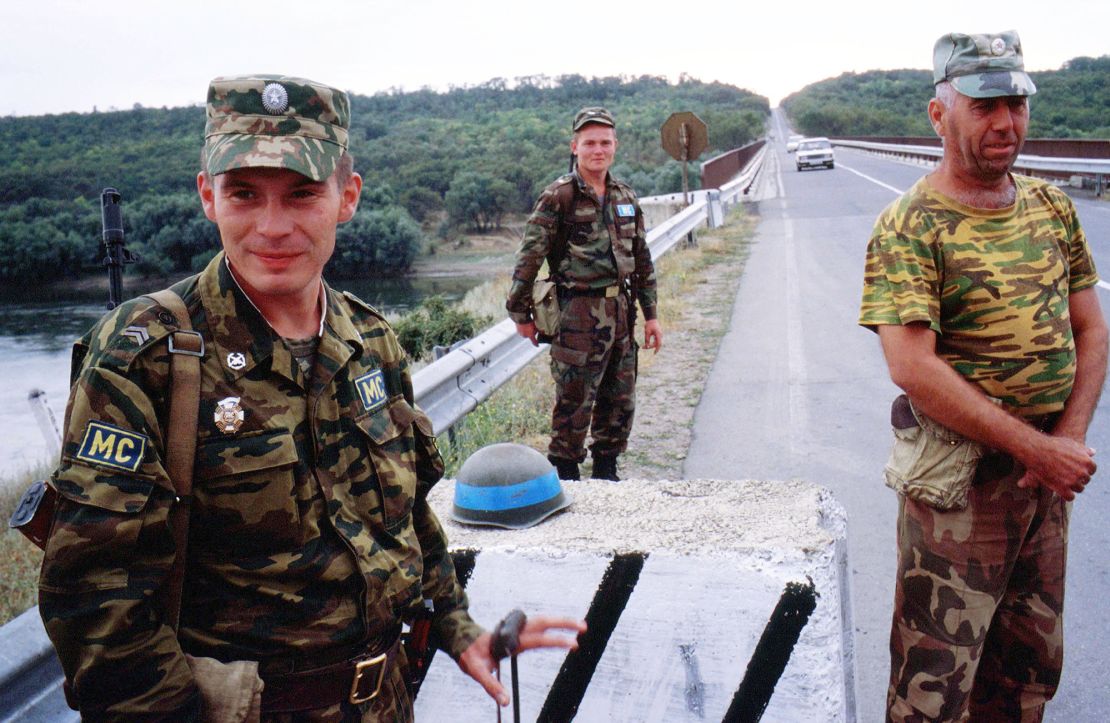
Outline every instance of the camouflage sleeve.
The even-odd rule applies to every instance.
[[[457,660],[466,649],[483,631],[469,615],[467,594],[458,581],[452,559],[448,549],[446,535],[437,517],[427,501],[427,494],[444,473],[443,461],[435,442],[431,420],[419,409],[415,423],[417,491],[412,513],[414,529],[420,542],[423,566],[422,597],[434,601],[433,625],[440,641],[450,655]],[[404,364],[402,374],[406,397],[412,399],[411,378]]]
[[[456,660],[484,630],[472,620],[468,610],[468,597],[457,579],[453,562],[448,550],[446,536],[438,519],[424,495],[419,495],[413,509],[414,525],[422,547],[424,565],[423,596],[434,601],[433,627],[445,650]]]
[[[633,251],[635,262],[636,285],[637,295],[645,320],[654,320],[657,316],[657,292],[655,272],[650,249],[647,244],[644,216],[637,200],[635,204],[636,214],[636,235],[633,241]]]
[[[163,622],[154,595],[165,579],[175,554],[167,519],[174,499],[161,457],[162,435],[155,406],[146,390],[121,371],[92,363],[84,365],[70,393],[62,459],[52,478],[60,497],[40,575],[40,614],[60,660],[74,699],[85,720],[189,720],[196,717],[200,705],[195,684],[173,630]]]
[[[559,216],[555,194],[549,187],[540,197],[526,223],[520,248],[517,253],[512,281],[506,305],[510,318],[517,323],[526,323],[532,320],[532,289],[533,283],[550,249],[557,230]]]
[[[940,271],[937,260],[938,250],[932,242],[932,234],[908,229],[900,222],[901,215],[896,204],[880,214],[867,247],[862,300],[858,323],[873,330],[880,325],[903,325],[913,322],[926,322],[936,332],[940,333]]]
[[[1053,195],[1053,199],[1067,227],[1069,242],[1069,294],[1097,285],[1099,278],[1086,238],[1073,202],[1066,194],[1053,187],[1049,187]]]

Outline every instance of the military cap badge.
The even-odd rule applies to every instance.
[[[287,91],[281,84],[274,82],[266,85],[262,92],[262,103],[265,110],[271,114],[276,115],[284,113],[287,109],[289,100]]]

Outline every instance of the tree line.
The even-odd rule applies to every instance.
[[[494,79],[475,87],[352,95],[351,151],[365,183],[359,211],[351,222],[340,227],[336,252],[326,272],[331,278],[404,273],[428,239],[499,227],[506,214],[527,212],[541,189],[568,168],[570,121],[578,107],[603,104],[616,114],[620,147],[614,174],[629,182],[642,196],[681,190],[681,167],[660,148],[659,127],[672,112],[691,109],[709,124],[710,147],[704,157],[746,144],[762,135],[769,108],[766,98],[732,86],[683,77],[675,84],[657,76],[595,78],[571,75]],[[205,119],[204,105],[155,109],[136,105],[132,110],[0,118],[0,287],[29,286],[99,270],[103,254],[95,244],[100,235],[99,193],[108,185],[121,191],[127,244],[140,255],[138,273],[169,274],[200,269],[220,248],[216,228],[203,215],[193,189]]]
[[[797,131],[806,135],[843,136],[930,136],[934,134],[926,114],[927,103],[934,95],[931,70],[874,70],[861,73],[847,73],[809,85],[783,99],[782,104]],[[1031,100],[1030,138],[1110,138],[1110,82],[1110,54],[1098,58],[1078,57],[1066,62],[1059,70],[1030,72],[1038,91]]]

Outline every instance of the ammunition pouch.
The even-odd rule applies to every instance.
[[[532,293],[533,309],[533,319],[537,330],[541,337],[554,338],[558,336],[561,314],[558,296],[558,286],[550,277],[543,280],[536,280],[533,285]]]

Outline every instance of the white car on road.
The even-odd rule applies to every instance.
[[[798,171],[808,168],[822,166],[830,169],[834,167],[834,152],[830,141],[825,137],[814,137],[812,138],[804,138],[799,141],[796,152],[796,166]]]

